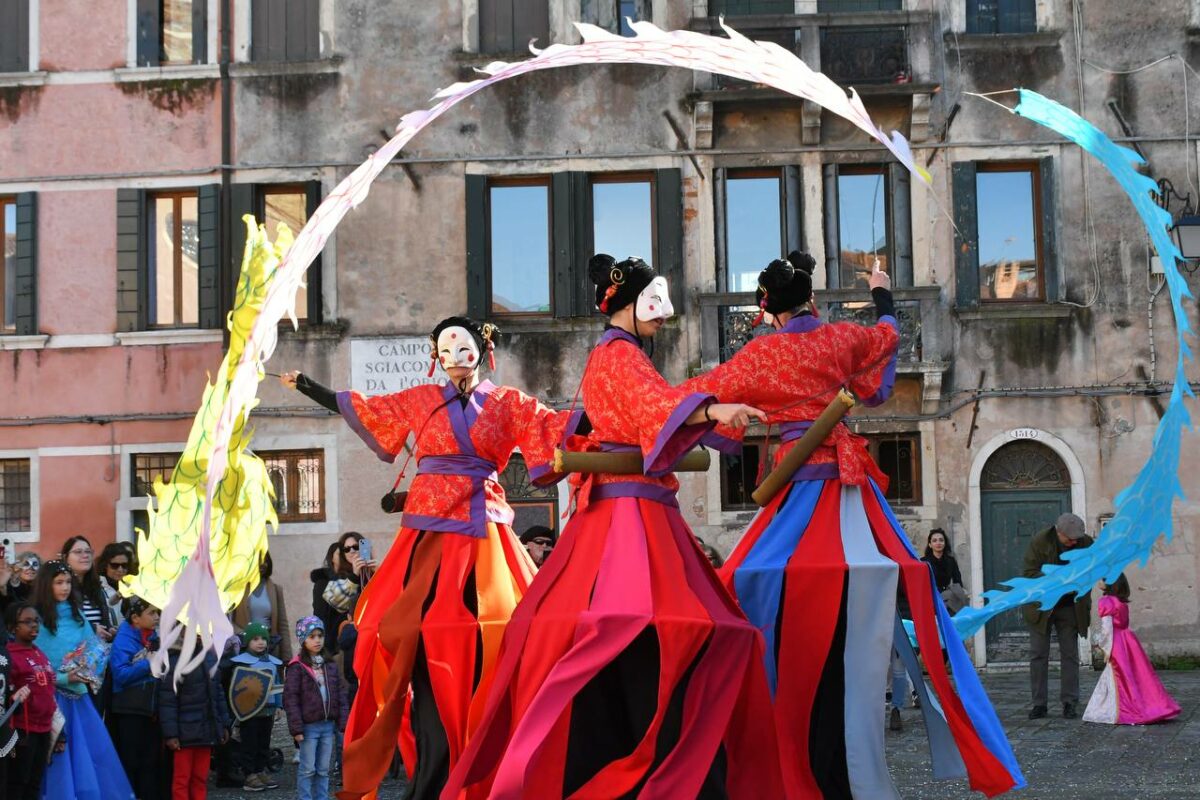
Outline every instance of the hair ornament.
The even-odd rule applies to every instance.
[[[615,283],[605,289],[604,297],[599,306],[600,310],[607,314],[609,301],[618,291],[618,285]],[[614,275],[617,271],[614,268]]]

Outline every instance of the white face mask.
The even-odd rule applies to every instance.
[[[638,320],[644,322],[669,319],[675,313],[669,297],[667,280],[660,276],[654,278],[639,295],[636,302],[635,313]]]
[[[467,329],[457,326],[445,328],[439,335],[437,341],[437,351],[439,361],[443,369],[457,367],[476,368],[480,362],[481,354],[475,338]]]

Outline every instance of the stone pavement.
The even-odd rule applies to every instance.
[[[1051,705],[1048,719],[1028,721],[1028,679],[1026,670],[985,673],[984,684],[1007,731],[1029,785],[1026,790],[1009,796],[1029,800],[1197,800],[1200,790],[1200,670],[1160,672],[1164,684],[1184,709],[1180,718],[1168,724],[1147,727],[1105,726],[1061,719],[1061,706]],[[967,789],[965,781],[935,782],[930,774],[924,728],[918,711],[907,709],[903,712],[904,731],[886,733],[886,746],[893,775],[903,800],[964,800],[984,797]],[[261,797],[295,798],[295,766],[288,762],[279,778],[282,787]],[[400,800],[405,784],[400,780],[385,782],[378,793],[381,800]],[[1099,674],[1085,667],[1081,679],[1084,706]],[[215,800],[251,797],[240,789],[213,789],[208,795]],[[290,759],[292,750],[282,721],[276,725],[276,740]],[[1057,674],[1051,673],[1050,697],[1057,696]],[[886,724],[881,701],[881,726]]]

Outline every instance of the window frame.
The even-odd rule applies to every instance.
[[[868,452],[879,468],[883,471],[883,464],[880,459],[879,450],[880,443],[906,441],[910,447],[910,465],[913,490],[911,498],[887,497],[889,503],[896,506],[915,507],[923,505],[923,483],[921,451],[922,447],[922,433],[918,431],[902,431],[891,433],[869,433],[861,434],[867,441]],[[894,490],[895,486],[889,485],[886,495]]]
[[[147,222],[144,234],[146,291],[146,330],[188,330],[201,328],[200,295],[199,235],[200,194],[198,189],[181,189],[147,190],[145,197],[145,218]],[[159,199],[171,199],[173,220],[172,240],[174,244],[172,249],[173,307],[172,323],[150,322],[152,308],[156,315],[158,286],[151,279],[154,269],[151,265],[151,254],[157,259],[157,230],[155,208]],[[183,227],[182,200],[192,196],[197,202],[197,317],[194,323],[181,322],[183,304]]]
[[[475,36],[476,51],[481,54],[500,55],[514,53],[523,51],[527,42],[518,42],[516,39],[520,32],[514,27],[510,32],[513,37],[512,46],[506,49],[500,43],[493,47],[485,46],[485,21],[488,10],[485,6],[492,4],[505,2],[511,4],[512,18],[516,18],[518,12],[514,5],[521,0],[474,0],[476,13]],[[554,30],[550,12],[550,0],[545,0],[546,13],[545,42],[541,41],[540,31],[534,32],[538,47],[544,48],[553,43],[553,36]],[[502,41],[498,34],[492,38]],[[469,16],[464,13],[464,21]]]
[[[271,27],[267,10],[259,11],[264,0],[234,0],[240,4],[245,4],[245,11],[239,17],[235,26],[234,36],[241,39],[238,46],[248,63],[303,63],[321,59],[322,41],[322,15],[324,11],[321,0],[310,0],[302,10],[284,14],[283,58],[271,58],[263,42],[263,33]],[[289,57],[288,50],[289,39],[296,38],[287,36],[294,21],[299,16],[305,17],[301,24],[306,30],[311,24],[315,29],[311,31],[305,30],[306,38],[301,57]],[[241,26],[245,26],[245,34],[238,32]]]
[[[253,213],[259,224],[266,224],[267,197],[271,194],[294,194],[302,197],[305,210],[305,225],[315,210],[314,200],[310,183],[302,182],[253,184]],[[323,288],[321,259],[319,255],[306,270],[306,285],[305,304],[303,316],[298,315],[297,322],[301,328],[310,327],[321,324],[323,320],[322,292]],[[240,246],[232,249],[231,255],[232,259],[230,281],[235,287],[240,275],[236,266],[241,263],[245,242],[242,222],[235,212],[233,223],[235,230],[240,236],[232,240],[235,244],[240,242]],[[280,321],[280,327],[291,331],[291,320],[286,318]],[[268,227],[268,235],[274,239],[277,233]],[[300,227],[292,231],[294,236],[299,234]]]
[[[594,236],[595,226],[595,189],[596,185],[617,184],[648,183],[650,188],[649,199],[651,246],[650,252],[645,255],[657,270],[658,239],[657,176],[653,170],[648,171],[612,172],[588,173],[588,207],[591,222],[592,250],[596,249]],[[609,253],[616,258],[621,259],[634,254],[625,254]],[[594,310],[594,314],[601,313]]]
[[[728,8],[723,7],[728,4],[722,0],[709,0],[708,11],[710,17],[715,17],[723,15],[727,17],[743,17],[769,15],[783,15],[793,13],[795,6],[787,0],[739,0],[729,0],[730,3],[740,6],[749,6],[760,3],[777,3],[779,8],[756,9],[752,7],[744,10],[740,8],[735,12],[731,12]],[[790,4],[793,8],[789,9]]]
[[[1032,29],[1004,30],[1003,21],[1005,17],[1001,9],[1001,5],[1006,0],[995,0],[996,9],[994,29],[983,30],[980,20],[979,0],[965,0],[963,7],[964,19],[964,32],[969,35],[1027,35],[1037,33],[1039,29],[1038,25],[1037,4],[1034,0],[1010,0],[1014,2],[1027,2],[1030,6],[1029,11],[1033,25]],[[1016,15],[1019,19],[1020,13],[1019,9]]]
[[[14,240],[14,246],[13,269],[16,270],[16,254],[15,250],[16,238],[16,215],[17,199],[15,195],[0,195],[0,335],[13,335],[17,333],[16,316],[15,278],[14,277],[13,320],[6,319],[5,308],[7,301],[7,259],[3,250],[6,244],[8,233],[6,226],[6,209],[10,204],[14,208],[14,229],[12,233]]]
[[[329,505],[327,498],[328,481],[326,470],[326,454],[324,448],[288,448],[255,450],[255,454],[266,464],[270,460],[282,460],[286,461],[285,479],[287,483],[288,493],[291,497],[299,498],[299,471],[296,464],[300,459],[317,458],[319,463],[319,483],[320,511],[308,514],[298,513],[288,513],[276,507],[277,518],[280,524],[309,523],[325,523],[329,515]],[[280,499],[276,497],[277,505]]]
[[[192,56],[190,61],[166,61],[163,57],[163,0],[126,0],[129,4],[129,28],[127,58],[129,67],[169,67],[176,70],[189,66],[215,64],[218,46],[217,37],[217,18],[220,13],[217,0],[193,0],[191,29],[192,43]]]
[[[23,14],[18,13],[16,24],[18,35],[14,38],[17,43],[24,42],[24,51],[19,43],[11,62],[14,69],[7,68],[8,62],[4,61],[0,52],[0,73],[12,72],[17,73],[29,73],[37,70],[39,58],[36,31],[37,27],[36,22],[39,12],[39,0],[25,0],[23,6]],[[5,20],[0,17],[0,25]]]
[[[980,161],[975,163],[976,187],[978,187],[978,174],[987,174],[1029,172],[1031,176],[1031,209],[1033,216],[1033,233],[1035,252],[1035,263],[1038,285],[1037,297],[1004,298],[984,298],[982,294],[983,283],[981,279],[983,264],[978,258],[976,268],[979,272],[977,280],[978,298],[980,305],[993,305],[1041,303],[1047,302],[1047,274],[1044,251],[1045,239],[1042,199],[1041,162],[1034,160],[1017,160],[1013,161]],[[978,248],[978,231],[980,227],[978,204],[976,204],[975,215],[976,223],[976,248]]]
[[[0,451],[0,465],[8,463],[24,463],[26,467],[26,491],[28,507],[27,511],[28,529],[0,527],[0,534],[0,535],[14,541],[28,541],[36,538],[39,522],[37,513],[38,499],[35,482],[38,476],[35,455],[17,452]],[[0,526],[9,518],[3,514],[0,518]],[[7,508],[8,504],[2,503],[0,508]]]
[[[728,196],[728,186],[731,181],[748,179],[777,178],[779,188],[780,259],[792,250],[789,222],[799,226],[800,242],[795,249],[803,249],[803,222],[800,198],[795,198],[799,217],[793,221],[789,220],[789,206],[792,201],[789,197],[789,164],[774,167],[728,167],[721,170],[716,191],[718,206],[715,222],[718,227],[718,234],[714,237],[717,250],[717,283],[719,291],[730,292],[729,279],[731,275],[728,252],[728,219],[730,206]],[[762,269],[768,265],[764,264],[757,268]]]
[[[511,320],[535,320],[555,317],[556,299],[554,274],[555,270],[554,211],[554,191],[552,175],[522,175],[518,176],[497,176],[489,177],[486,188],[485,234],[486,238],[486,297],[487,317]],[[494,274],[492,246],[493,240],[492,211],[492,191],[496,188],[540,186],[546,188],[547,260],[546,278],[548,290],[548,311],[529,312],[525,311],[511,312],[497,312],[494,308],[493,278]]]
[[[721,511],[733,513],[758,510],[759,506],[750,495],[756,487],[752,486],[747,494],[745,503],[735,503],[729,501],[730,484],[728,472],[731,468],[730,461],[735,458],[741,458],[745,464],[747,450],[753,447],[757,454],[755,464],[761,463],[761,449],[766,437],[767,454],[767,463],[763,477],[773,468],[775,458],[781,443],[779,435],[765,436],[760,432],[756,435],[752,432],[746,435],[741,452],[735,456],[719,454],[718,464],[719,480],[719,499]]]
[[[892,176],[887,164],[879,163],[855,163],[851,164],[838,164],[835,178],[839,183],[837,190],[837,205],[831,212],[831,218],[835,227],[834,234],[837,238],[836,258],[838,263],[837,280],[832,285],[842,288],[852,288],[845,285],[841,259],[842,225],[840,201],[841,193],[840,181],[843,175],[850,176],[877,175],[883,178],[883,195],[884,205],[883,224],[886,241],[884,252],[888,272],[891,277],[896,278],[895,237],[895,225]]]

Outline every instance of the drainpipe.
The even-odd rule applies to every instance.
[[[232,29],[232,0],[222,0],[221,6],[219,36],[219,77],[221,101],[220,116],[221,138],[221,190],[219,198],[219,251],[221,261],[219,271],[219,289],[222,309],[231,307],[236,278],[231,272],[232,256],[231,248],[233,224],[231,188],[232,180],[232,105],[230,72]],[[222,323],[226,345],[228,343],[228,331]]]

